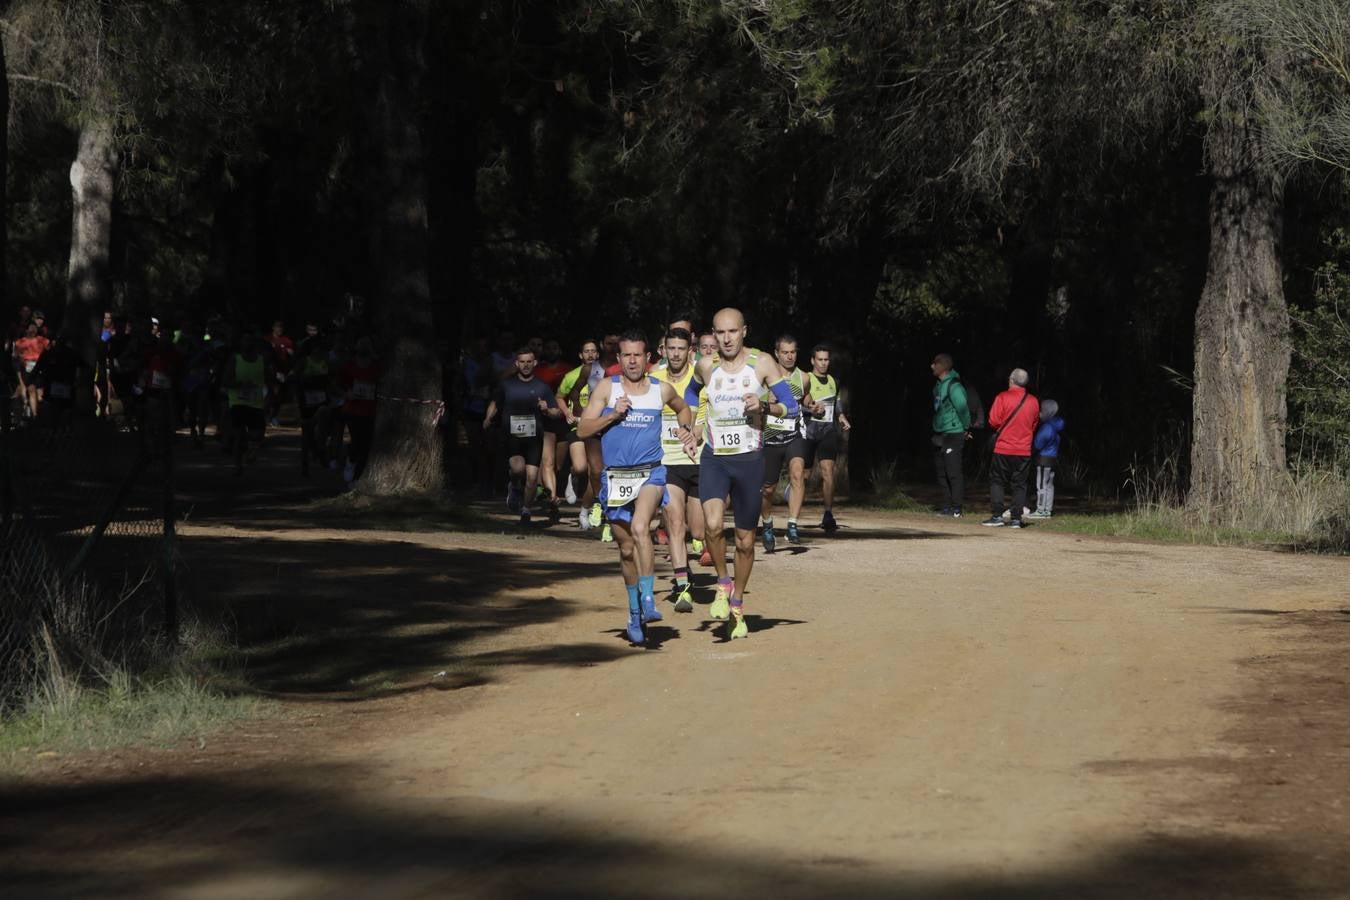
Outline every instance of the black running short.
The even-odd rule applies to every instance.
[[[699,496],[702,501],[730,498],[733,508],[735,528],[743,530],[754,530],[758,525],[761,507],[761,491],[764,474],[764,461],[761,452],[719,456],[706,447],[701,457],[699,480]]]
[[[804,438],[797,436],[787,443],[781,444],[765,444],[763,448],[764,468],[764,484],[769,485],[777,484],[780,478],[785,471],[790,460],[804,456]]]
[[[230,407],[230,415],[231,425],[236,429],[254,432],[259,435],[263,434],[265,429],[265,419],[263,410],[257,407],[236,405]]]
[[[817,435],[808,434],[803,440],[803,450],[802,455],[806,469],[812,467],[817,460],[828,461],[833,461],[837,458],[838,448],[838,431],[833,428]]]
[[[700,466],[696,464],[667,466],[667,488],[677,488],[683,491],[687,497],[698,499],[699,493],[699,478]]]
[[[532,438],[521,438],[508,436],[506,440],[506,454],[508,458],[518,456],[523,457],[527,466],[539,467],[542,459],[543,441],[542,435],[537,435]]]

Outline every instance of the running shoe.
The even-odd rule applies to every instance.
[[[729,639],[745,638],[748,637],[748,626],[743,615],[738,607],[733,613],[731,618],[728,623]]]
[[[692,612],[694,607],[691,592],[687,585],[682,589],[677,588],[674,598],[674,608],[676,612],[685,613]]]
[[[564,498],[569,505],[574,505],[577,503],[578,499],[571,481],[570,476],[566,485]]]
[[[772,527],[765,525],[762,531],[762,541],[764,549],[767,554],[773,554],[776,540]]]
[[[598,501],[591,506],[588,516],[591,527],[600,527],[602,519],[602,510]]]
[[[1008,524],[1008,527],[1015,529],[1020,529],[1024,528],[1024,524],[1021,518],[1012,518]]]
[[[989,519],[983,520],[980,524],[987,527],[1001,527],[1005,525],[1003,517],[998,515],[992,515]]]
[[[663,528],[658,527],[656,531],[656,543],[661,546],[664,546],[668,544],[668,536],[666,532]]]
[[[645,639],[641,613],[637,612],[630,612],[629,620],[625,632],[627,639],[634,645],[640,645],[644,643]]]
[[[713,565],[713,561],[710,550],[704,548],[699,558],[699,564],[705,567],[710,567]]]
[[[522,527],[529,527],[531,524],[531,512],[527,509],[521,510],[518,524]]]
[[[514,484],[509,484],[506,499],[506,506],[509,512],[519,512],[522,507],[522,492],[518,486]]]
[[[584,509],[578,511],[578,528],[583,532],[589,531],[591,527],[588,511]]]
[[[821,526],[824,531],[829,532],[835,531],[838,527],[831,511],[827,510],[823,513]]]
[[[613,543],[613,538],[610,524],[607,521],[603,526],[601,532],[600,541],[604,543]]]
[[[715,619],[726,619],[730,613],[729,594],[729,587],[719,583],[715,591],[714,598],[709,610],[709,615]]]
[[[1049,519],[1052,517],[1052,513],[1040,510],[1035,510],[1023,516],[1024,519],[1033,519],[1040,520]]]
[[[787,527],[786,537],[789,543],[794,545],[800,543],[800,538],[797,525],[796,523],[790,522]]]
[[[694,554],[702,554],[704,551],[704,542],[697,539],[691,539],[690,544],[691,552]]]
[[[641,618],[644,623],[657,622],[662,621],[663,617],[656,605],[653,596],[649,594],[640,598],[641,612]]]

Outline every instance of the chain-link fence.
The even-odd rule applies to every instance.
[[[0,709],[20,702],[35,690],[105,664],[135,665],[137,656],[149,657],[176,641],[178,626],[176,582],[172,440],[173,414],[167,403],[145,402],[133,430],[124,423],[74,414],[19,423],[7,408],[0,415]]]

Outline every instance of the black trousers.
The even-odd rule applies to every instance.
[[[933,455],[936,478],[939,488],[944,492],[944,507],[959,507],[963,505],[964,495],[963,454],[966,441],[964,433],[935,433],[933,437],[934,451]]]
[[[995,453],[991,465],[991,511],[994,516],[1000,516],[1008,508],[1005,504],[1005,494],[1011,492],[1013,518],[1021,519],[1026,499],[1028,474],[1030,469],[1031,456],[1013,456]]]

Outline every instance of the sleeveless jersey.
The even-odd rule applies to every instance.
[[[811,413],[806,420],[807,436],[818,436],[836,427],[838,404],[838,387],[834,377],[828,374],[822,382],[812,371],[809,376],[809,391],[813,400],[824,404],[824,409],[820,414]]]
[[[799,434],[801,429],[800,412],[796,417],[784,418],[766,414],[763,440],[765,445],[780,445],[787,444]],[[804,395],[803,371],[795,368],[785,380],[794,398],[800,403]],[[771,392],[766,391],[761,397],[763,403],[776,402]]]
[[[648,376],[648,389],[644,395],[628,395],[631,406],[625,417],[608,428],[601,436],[602,454],[606,468],[630,468],[659,464],[662,458],[662,404],[661,380]],[[624,390],[622,375],[612,377],[610,398],[602,413],[606,415],[613,411],[613,403]]]
[[[662,413],[662,464],[669,466],[696,464],[696,460],[689,458],[679,438],[678,421],[677,415],[670,406],[664,406]],[[694,365],[690,364],[683,375],[678,378],[672,378],[668,368],[662,367],[652,376],[672,385],[677,395],[683,397],[685,391],[694,374]],[[696,415],[694,428],[696,432],[700,418]],[[699,409],[701,413],[704,404],[700,401]]]
[[[261,357],[250,363],[240,355],[235,355],[234,360],[235,383],[228,391],[230,405],[262,409],[265,403],[266,393],[264,361]]]
[[[744,394],[759,393],[761,388],[756,378],[754,367],[748,363],[733,374],[727,373],[720,364],[713,369],[707,389],[707,428],[709,441],[715,455],[736,455],[760,451],[762,444],[762,430],[759,424],[746,416]]]

